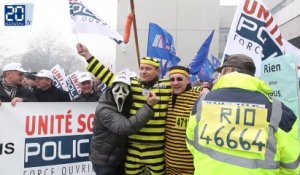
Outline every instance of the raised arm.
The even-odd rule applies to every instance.
[[[87,47],[84,45],[80,43],[79,42],[76,46],[77,52],[87,60],[91,58],[92,56]]]
[[[87,70],[90,72],[102,82],[109,86],[111,86],[112,85],[112,81],[116,75],[113,73],[105,66],[91,54],[86,46],[80,43],[79,42],[76,46],[77,51],[80,55],[84,57],[88,63]]]

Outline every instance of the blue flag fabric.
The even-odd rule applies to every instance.
[[[211,54],[211,58],[212,62],[211,61],[212,64],[215,69],[221,66],[221,63],[219,59],[212,55]]]
[[[194,57],[192,61],[189,65],[190,70],[190,74],[194,74],[192,75],[198,74],[201,69],[200,70],[200,66],[204,60],[208,57],[209,50],[212,39],[213,38],[214,30],[213,30],[205,41],[202,45],[198,51],[196,56]]]
[[[190,75],[190,82],[192,83],[200,80],[198,78],[197,75]]]
[[[176,65],[180,62],[180,58],[176,56],[176,54],[174,42],[172,35],[158,25],[154,23],[150,23],[149,26],[148,42],[147,49],[147,56],[150,57],[154,57],[166,60],[169,60],[172,66]]]
[[[199,72],[197,75],[199,80],[203,81],[207,81],[212,82],[213,78],[212,77],[213,74],[215,69],[212,64],[208,59],[209,58],[206,58],[203,63],[199,66],[200,71]]]
[[[160,67],[161,69],[161,73],[160,77],[163,78],[164,78],[171,66],[172,68],[172,65],[171,65],[169,60],[166,60],[164,64],[162,59],[161,61],[161,65]]]

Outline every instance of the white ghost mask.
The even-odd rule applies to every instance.
[[[118,111],[121,112],[123,108],[123,106],[127,97],[129,94],[130,90],[129,85],[122,82],[116,82],[113,87],[112,89],[112,93],[115,101],[116,102]]]

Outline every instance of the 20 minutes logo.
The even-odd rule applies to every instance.
[[[33,13],[33,4],[31,3],[27,3],[25,4],[19,4],[5,5],[4,10],[4,18],[5,16],[4,25],[7,26],[21,26],[32,25]]]

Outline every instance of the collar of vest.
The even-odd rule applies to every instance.
[[[247,90],[252,91],[258,91],[264,94],[265,95],[272,93],[272,90],[270,86],[269,86],[263,81],[255,77],[246,74],[235,72],[233,72],[222,76],[218,81],[213,87],[213,90],[221,88],[238,88]]]

